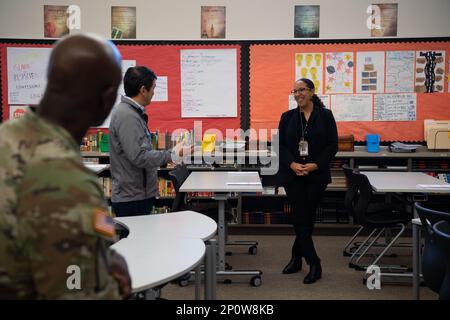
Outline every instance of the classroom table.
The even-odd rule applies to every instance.
[[[251,281],[252,285],[257,286],[261,285],[261,276],[262,272],[259,270],[225,270],[225,203],[230,193],[255,192],[262,192],[263,188],[261,182],[258,172],[228,171],[210,171],[206,172],[191,172],[180,188],[180,192],[214,192],[214,199],[218,201],[218,266],[217,275],[247,275],[252,276]]]
[[[83,162],[84,166],[92,171],[98,175],[99,174],[106,170],[110,169],[110,165],[108,164],[94,164],[86,162]]]
[[[196,267],[196,285],[195,298],[199,299],[200,273],[200,266],[204,256],[205,268],[205,299],[214,300],[216,296],[216,286],[215,271],[216,259],[215,240],[211,239],[216,233],[217,225],[214,220],[202,214],[192,211],[182,211],[169,213],[115,218],[116,222],[129,230],[129,234],[127,238],[122,239],[110,247],[116,250],[124,256],[128,264],[132,281],[132,292],[138,292],[153,288],[178,278]]]
[[[417,218],[418,216],[414,206],[414,202],[419,201],[419,202],[426,201],[428,195],[433,194],[445,195],[450,194],[450,184],[424,173],[418,172],[360,172],[367,176],[374,191],[381,193],[393,193],[406,194],[414,212],[414,217]],[[420,225],[417,224],[417,220],[413,220],[413,253],[412,262],[413,272],[405,274],[391,274],[383,273],[384,276],[410,276],[413,280],[413,299],[418,300],[420,297],[420,291],[419,287],[420,281]]]

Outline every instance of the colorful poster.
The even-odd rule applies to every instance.
[[[414,58],[415,56],[414,51],[386,51],[386,88],[385,92],[389,93],[414,92]]]
[[[49,38],[57,38],[62,37],[70,33],[67,24],[68,13],[67,12],[68,6],[44,5],[44,37]]]
[[[331,98],[332,111],[336,121],[372,121],[372,94],[363,94],[349,95],[332,95]]]
[[[416,94],[412,93],[404,93],[402,94],[376,94],[374,101],[374,121],[416,121]]]
[[[320,5],[296,5],[295,8],[295,17],[294,38],[319,38],[320,18]]]
[[[44,93],[47,82],[47,68],[51,50],[51,48],[33,48],[7,47],[7,54],[8,86],[8,104],[38,104]]]
[[[307,78],[313,81],[315,86],[315,93],[323,93],[323,81],[322,77],[323,73],[323,53],[297,53],[295,57],[295,74],[296,80],[303,78]]]
[[[357,52],[357,74],[356,76],[357,82],[356,93],[380,93],[384,92],[384,73],[385,53],[380,51],[381,52]]]
[[[9,119],[16,119],[21,117],[29,110],[29,106],[9,106]]]
[[[111,39],[136,39],[136,7],[113,6],[111,9]]]
[[[372,4],[373,16],[372,14],[373,19],[372,23],[373,23],[371,31],[371,36],[374,37],[397,36],[397,30],[398,4],[394,3],[388,4]]]
[[[217,38],[224,39],[226,32],[226,6],[201,6],[201,38]]]
[[[445,53],[444,49],[439,51],[416,51],[416,66],[415,93],[423,93],[444,92],[445,74]]]
[[[333,53],[326,53],[326,83],[325,92],[326,94],[335,93],[353,93],[353,71],[354,67],[353,58],[353,52],[335,52]]]

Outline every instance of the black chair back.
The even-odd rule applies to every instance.
[[[440,287],[439,292],[439,300],[450,300],[450,223],[447,221],[440,221],[433,225],[433,231],[435,235],[438,248],[441,252],[445,262],[445,275]]]
[[[422,271],[426,285],[432,290],[437,293],[439,293],[445,274],[445,259],[442,252],[437,245],[435,233],[432,227],[436,222],[443,220],[450,222],[450,213],[429,209],[422,206],[416,202],[415,207],[422,224],[421,228],[425,239],[425,244],[422,255]]]
[[[365,226],[367,223],[367,219],[366,219],[368,208],[372,198],[373,193],[372,188],[368,179],[365,175],[355,171],[352,171],[349,176],[350,178],[350,184],[355,185],[359,193],[358,198],[356,204],[353,209],[356,217],[360,225]]]
[[[346,163],[342,167],[347,183],[347,189],[344,200],[344,205],[349,216],[353,216],[356,219],[354,211],[354,206],[356,203],[357,198],[358,194],[358,187],[354,182],[354,180],[351,180],[351,175],[353,171]]]
[[[173,202],[172,207],[172,211],[180,211],[184,205],[185,203],[185,198],[186,194],[184,192],[180,192],[179,190],[181,186],[187,178],[189,176],[189,172],[186,165],[183,163],[184,164],[177,165],[173,170],[169,172],[169,177],[173,184],[176,194],[175,200]]]

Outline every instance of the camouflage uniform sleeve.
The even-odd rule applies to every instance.
[[[97,177],[84,168],[82,164],[70,159],[54,159],[31,164],[26,171],[20,192],[21,198],[18,210],[23,218],[20,229],[24,247],[30,262],[30,266],[38,297],[46,299],[119,299],[117,282],[110,276],[108,270],[109,244],[115,240],[114,227],[107,217],[102,191],[97,181]]]

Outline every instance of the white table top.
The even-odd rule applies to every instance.
[[[162,235],[168,235],[173,237],[188,238],[197,238],[205,241],[211,238],[215,235],[217,228],[217,223],[212,219],[200,213],[192,211],[181,211],[177,212],[128,217],[121,217],[115,218],[115,221],[124,226],[130,231],[129,238],[145,237],[148,235],[153,235],[157,236]]]
[[[180,188],[180,192],[262,192],[263,190],[258,172],[235,172],[219,171],[209,171],[207,172],[192,172]]]
[[[212,238],[216,233],[217,225],[214,220],[202,214],[192,211],[183,211],[170,213],[116,218],[114,219],[129,230],[128,237],[120,240],[110,247],[122,255],[127,262],[132,282],[132,292],[137,292],[152,288],[177,278],[191,270],[200,262],[205,253],[205,245],[203,241]]]
[[[360,172],[367,176],[372,187],[377,192],[388,192],[411,193],[449,193],[450,195],[450,184],[421,172]],[[441,187],[444,185],[448,185],[449,187]],[[433,188],[433,184],[438,186]],[[420,185],[428,186],[427,188]]]
[[[199,239],[183,238],[175,237],[168,235],[164,237],[160,235],[156,236],[149,235],[143,238],[135,237],[131,237],[132,231],[131,229],[130,237],[122,239],[110,247],[124,257],[127,263],[132,283],[132,292],[138,292],[152,288],[177,278],[193,269],[203,258],[206,250],[204,242]]]
[[[85,167],[91,170],[97,174],[98,174],[108,169],[109,169],[110,165],[108,164],[97,164],[83,163]]]

